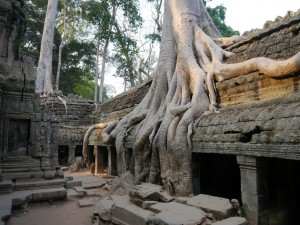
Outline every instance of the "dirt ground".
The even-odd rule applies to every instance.
[[[94,206],[79,207],[78,200],[83,199],[77,197],[69,196],[64,200],[55,201],[35,202],[30,202],[26,208],[20,209],[13,209],[12,214],[10,218],[6,223],[6,225],[97,225],[94,223],[93,216]],[[65,176],[73,176],[74,180],[82,180],[83,183],[94,182],[100,180],[102,176],[93,176],[88,169],[80,172],[72,173],[65,172]],[[104,194],[108,191],[106,191],[99,187],[100,188],[88,189],[98,194]],[[84,197],[84,199],[91,198],[94,202],[97,201],[98,197]]]
[[[29,203],[28,208],[24,209],[13,210],[12,216],[7,223],[7,225],[93,225],[93,220],[92,218],[94,206],[80,208],[78,204],[78,199],[67,198],[65,201],[54,201],[51,205],[51,202],[45,202]]]

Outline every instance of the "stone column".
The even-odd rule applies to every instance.
[[[112,175],[112,160],[111,147],[109,146],[107,146],[108,156],[108,175]]]
[[[252,225],[269,225],[268,195],[268,160],[264,158],[260,158],[247,156],[237,156],[237,161],[240,167],[241,179],[241,188],[243,207],[243,212],[248,221]]]
[[[98,146],[96,145],[94,145],[95,161],[95,174],[99,174],[101,171],[101,166],[100,168],[101,161],[100,156],[101,158],[100,154],[100,150]]]
[[[75,155],[76,145],[69,145],[68,148],[69,152],[68,150],[68,165],[70,165],[70,164],[75,157]]]

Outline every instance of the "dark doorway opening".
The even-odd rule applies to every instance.
[[[68,166],[68,159],[69,153],[69,149],[68,145],[62,145],[58,146],[58,159],[59,165],[64,166]]]
[[[8,139],[7,154],[9,156],[27,156],[28,147],[30,134],[30,120],[26,119],[9,119]]]
[[[300,200],[300,181],[299,177],[300,173],[300,161],[289,160],[279,159],[270,159],[269,174],[269,213],[270,218],[268,224],[274,225],[300,224],[300,216],[299,218],[300,206],[299,204]]]
[[[236,155],[207,154],[193,153],[192,158],[193,178],[194,194],[206,194],[225,198],[232,199],[238,199],[241,203],[241,187],[240,170],[236,160]]]
[[[108,152],[107,147],[103,146],[99,147],[98,146],[97,163],[97,172],[100,173],[107,173],[108,171]]]
[[[75,157],[82,157],[82,145],[76,145],[75,152]]]

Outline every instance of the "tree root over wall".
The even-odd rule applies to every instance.
[[[120,121],[107,124],[102,133],[104,141],[109,142],[114,138],[116,144],[118,173],[122,175],[127,169],[125,159],[124,139],[132,126],[136,126],[134,137],[133,154],[135,184],[143,181],[154,183],[162,183],[165,189],[171,194],[179,196],[187,196],[193,193],[192,186],[192,171],[191,166],[192,148],[191,137],[195,121],[204,114],[217,112],[215,80],[221,81],[254,71],[258,71],[270,77],[280,77],[289,75],[300,70],[300,53],[291,58],[284,61],[276,61],[262,57],[235,64],[224,64],[223,59],[233,54],[222,49],[220,45],[224,46],[239,40],[239,37],[221,38],[217,30],[213,24],[201,0],[186,0],[176,1],[166,0],[162,38],[159,61],[154,79],[147,95],[137,107]]]

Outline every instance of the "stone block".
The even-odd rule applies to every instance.
[[[8,201],[1,201],[0,206],[0,220],[1,222],[2,220],[3,224],[7,224],[5,223],[8,219],[9,220],[11,213],[12,205],[12,201],[10,200],[6,200]]]
[[[94,205],[94,200],[90,198],[86,198],[78,200],[78,203],[80,208],[92,206]]]
[[[206,218],[206,213],[200,209],[174,202],[169,202],[171,203],[160,203],[150,206],[150,210],[155,213],[158,213],[165,212],[158,218],[163,219],[167,219],[166,216],[171,215],[177,215],[176,219],[177,218],[182,218],[186,222],[182,224],[201,224]],[[170,220],[165,220],[168,221]]]
[[[116,224],[121,225],[147,225],[148,223],[149,217],[151,217],[155,215],[154,213],[148,210],[145,210],[132,204],[128,205],[124,204],[125,203],[121,201],[119,205],[118,202],[115,202],[115,205],[112,210],[112,214],[111,221]],[[119,196],[122,197],[124,196]]]
[[[67,196],[67,189],[63,188],[53,188],[51,189],[45,189],[37,190],[33,190],[32,195],[32,201],[39,201],[50,200],[54,200],[65,199]]]
[[[242,217],[230,217],[232,218],[228,218],[224,220],[220,221],[217,222],[212,224],[213,225],[247,225],[248,223],[246,219]]]
[[[82,198],[82,197],[86,196],[87,192],[84,188],[80,186],[73,187],[73,189],[78,193],[78,197]]]
[[[160,203],[156,201],[143,201],[142,204],[142,208],[145,209],[150,209],[151,206],[155,204],[156,204]]]
[[[212,213],[216,219],[220,220],[225,219],[229,217],[234,216],[235,212],[232,205],[228,199],[212,196],[201,194],[196,196],[192,197],[187,201],[187,205],[197,208],[201,209],[204,211],[208,213]]]
[[[82,185],[82,181],[67,181],[66,184],[66,188],[72,188],[78,186],[76,187],[81,187]]]
[[[163,191],[162,186],[152,184],[148,183],[141,183],[143,184],[133,186],[129,193],[130,199],[130,201],[138,205],[142,206],[142,202],[145,201],[152,201],[169,202],[173,200],[174,200],[174,198]]]
[[[189,197],[177,197],[176,199],[175,197],[175,202],[183,204],[187,204],[187,201],[191,198]]]
[[[48,170],[50,171],[46,170],[44,176],[45,179],[53,179],[55,177],[56,173],[56,171]]]
[[[73,189],[68,189],[67,192],[67,196],[70,197],[78,197],[78,193]]]
[[[112,220],[111,219],[112,209],[115,204],[113,200],[109,197],[107,196],[102,198],[96,202],[94,210],[94,214],[95,216],[99,216],[101,220],[108,221]]]
[[[172,212],[169,212],[165,211],[160,213],[159,213],[149,219],[148,224],[151,225],[181,225],[186,224],[193,225],[197,225],[197,223],[188,219],[181,215],[176,214]]]

